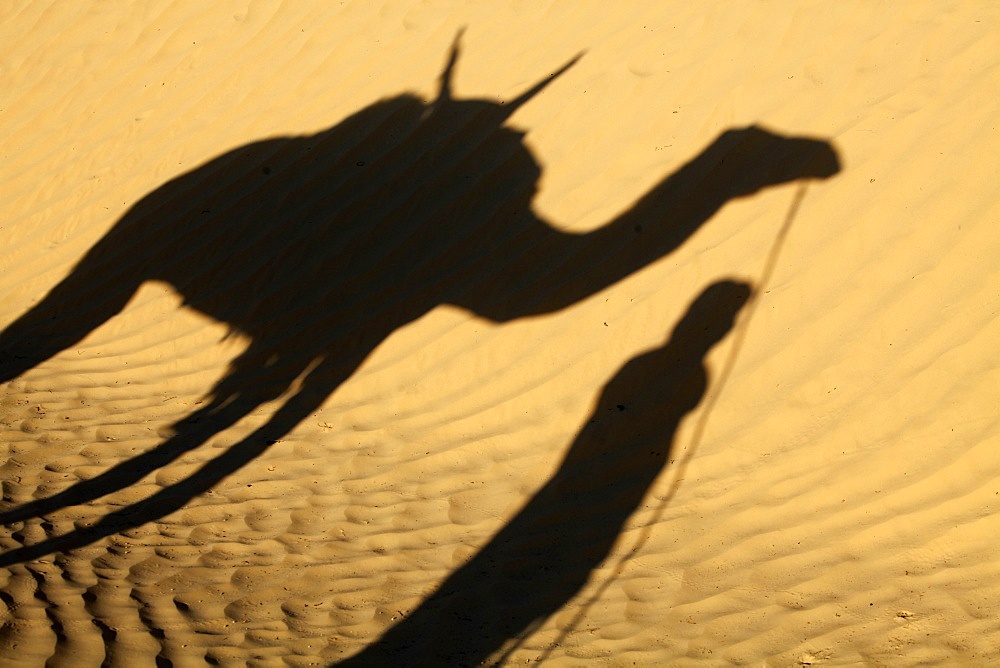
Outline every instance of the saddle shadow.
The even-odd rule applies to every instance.
[[[453,100],[450,84],[459,53],[457,39],[440,79],[440,94],[429,104],[408,93],[377,102],[316,135],[268,139],[237,148],[167,182],[137,202],[47,295],[0,333],[0,382],[9,381],[72,346],[120,312],[145,281],[170,283],[189,307],[244,334],[251,341],[207,394],[206,404],[173,426],[173,434],[152,449],[49,497],[0,512],[0,523],[13,524],[93,500],[129,486],[214,437],[268,401],[290,394],[264,425],[183,480],[81,528],[0,554],[0,567],[87,545],[106,536],[165,517],[259,455],[319,407],[389,334],[443,304],[454,305],[496,322],[555,312],[588,297],[672,252],[728,201],[801,178],[826,178],[840,171],[838,156],[828,141],[804,137],[785,137],[755,126],[725,132],[605,226],[583,235],[560,232],[531,209],[542,169],[524,143],[524,133],[504,125],[509,116],[574,63],[575,59],[507,104],[478,99]]]
[[[607,558],[627,519],[637,508],[668,461],[674,436],[682,419],[699,404],[709,384],[703,357],[732,329],[735,318],[752,294],[749,284],[723,280],[712,285],[696,298],[663,346],[631,359],[604,387],[590,417],[574,441],[557,471],[518,513],[472,559],[458,569],[414,611],[365,650],[336,665],[347,666],[481,665],[512,639],[541,624],[582,589],[593,571]]]

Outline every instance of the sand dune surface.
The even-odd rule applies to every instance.
[[[999,7],[990,3],[366,2],[173,2],[114,3],[11,2],[0,10],[0,415],[0,664],[13,666],[390,665],[985,665],[1000,662],[1000,453],[1000,196]]]

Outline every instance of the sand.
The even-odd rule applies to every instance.
[[[895,3],[451,2],[246,3],[146,2],[133,5],[13,2],[0,9],[0,413],[2,665],[258,665],[548,663],[552,665],[980,665],[1000,662],[1000,453],[1000,264],[999,6],[986,2]]]

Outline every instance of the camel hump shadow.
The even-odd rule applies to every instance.
[[[41,301],[0,332],[0,382],[11,380],[75,344],[122,310],[143,283],[155,280],[171,284],[188,306],[244,334],[250,343],[207,394],[206,404],[174,425],[175,434],[149,452],[56,496],[0,515],[0,522],[26,518],[115,491],[209,439],[265,403],[298,388],[251,439],[269,441],[283,437],[337,389],[390,333],[441,305],[454,305],[496,322],[555,312],[586,298],[671,253],[729,200],[800,178],[826,178],[840,171],[838,155],[827,140],[805,137],[786,137],[757,126],[728,130],[607,224],[587,234],[564,233],[536,214],[532,205],[542,170],[519,130],[506,125],[507,119],[577,61],[573,59],[507,104],[483,99],[454,99],[452,80],[460,51],[457,38],[441,76],[439,96],[427,103],[408,93],[379,101],[315,135],[266,139],[237,148],[169,181],[137,202]],[[245,456],[231,455],[211,475],[224,476],[249,461],[257,447],[244,447]],[[197,486],[173,491],[187,499],[209,484],[207,475]],[[164,516],[152,510],[129,519]]]

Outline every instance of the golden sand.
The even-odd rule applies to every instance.
[[[2,665],[330,665],[353,657],[363,665],[479,664],[626,665],[981,665],[1000,662],[1000,453],[1000,193],[999,6],[988,2],[874,3],[505,2],[11,3],[0,9],[0,473]]]

